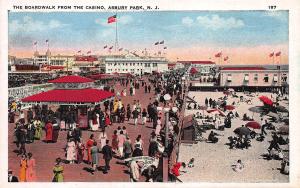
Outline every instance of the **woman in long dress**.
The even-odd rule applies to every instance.
[[[99,137],[100,143],[100,148],[102,151],[102,148],[106,145],[107,135],[105,131],[103,129],[100,133]]]
[[[37,140],[40,140],[42,136],[42,124],[40,120],[35,120],[34,122],[35,130],[35,134],[34,138]]]
[[[98,155],[98,151],[97,142],[94,142],[92,147],[91,148],[90,152],[91,150],[92,162],[92,169],[93,169],[92,173],[93,175],[96,170],[98,166],[98,160],[99,162]]]
[[[83,160],[84,158],[85,147],[83,143],[82,144],[81,139],[77,144],[77,161],[79,165]]]
[[[46,136],[45,140],[47,143],[52,142],[53,136],[53,127],[51,122],[48,122],[45,127],[46,132]]]
[[[64,170],[63,166],[60,165],[61,161],[60,157],[59,159],[58,157],[56,160],[56,163],[53,169],[54,176],[53,178],[53,182],[63,182],[64,180],[63,172]]]
[[[19,181],[22,182],[26,182],[26,177],[27,163],[27,159],[25,154],[23,154],[20,162],[20,168]]]
[[[92,160],[91,157],[91,150],[90,152],[92,145],[93,147],[94,140],[94,136],[92,133],[89,139],[86,144],[87,156],[87,163],[89,163],[90,164]]]
[[[32,153],[28,153],[27,167],[26,172],[26,181],[29,182],[35,182],[36,180],[36,176],[35,167],[36,165],[35,160],[36,159],[32,158]]]
[[[72,139],[68,139],[70,140],[68,141],[66,150],[67,152],[67,159],[71,165],[72,164],[73,164],[76,158],[76,146],[73,138],[70,138]]]
[[[115,152],[116,153],[118,149],[118,139],[117,130],[115,130],[113,135],[112,136],[112,148],[113,152]]]
[[[99,114],[96,114],[93,120],[92,129],[92,131],[97,131],[99,127]]]

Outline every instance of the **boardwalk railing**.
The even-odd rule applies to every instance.
[[[185,115],[186,103],[186,94],[189,92],[185,92],[184,95],[182,107],[180,113],[178,124],[179,130],[179,132],[175,141],[174,142],[173,148],[172,152],[170,156],[170,164],[169,168],[173,166],[178,160],[179,152],[179,148],[181,143],[182,131],[183,124]]]

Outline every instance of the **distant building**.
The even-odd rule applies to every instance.
[[[188,73],[190,70],[190,69],[194,68],[198,71],[201,76],[210,76],[210,73],[211,75],[213,69],[217,67],[216,66],[215,62],[209,61],[178,61],[177,63],[181,64],[185,67],[188,68]]]
[[[278,66],[275,68],[268,68],[261,66],[255,66],[250,67],[240,66],[233,66],[231,67],[220,67],[220,75],[219,73],[220,81],[220,86],[255,86],[257,87],[262,86],[266,86],[270,87],[275,86],[287,86],[289,81],[288,74],[288,69],[283,69],[282,67]]]
[[[126,54],[128,55],[110,56],[103,57],[103,61],[105,64],[105,72],[108,73],[127,73],[136,74],[140,75],[145,73],[160,72],[164,72],[169,70],[168,67],[168,61],[163,57],[157,57],[141,56]]]

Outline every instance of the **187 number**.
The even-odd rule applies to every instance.
[[[271,10],[275,10],[276,8],[276,6],[274,5],[272,5],[267,7]]]

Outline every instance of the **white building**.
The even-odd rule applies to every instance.
[[[168,61],[163,57],[159,57],[135,56],[127,54],[128,55],[110,56],[104,57],[103,60],[105,64],[105,72],[108,73],[127,73],[136,74],[140,75],[146,73],[159,72],[163,72],[168,71]]]
[[[276,86],[284,86],[288,85],[288,69],[283,69],[282,67],[272,68],[266,68],[261,66],[249,67],[235,66],[237,67],[221,67],[220,70],[220,86],[265,86],[269,87]]]

